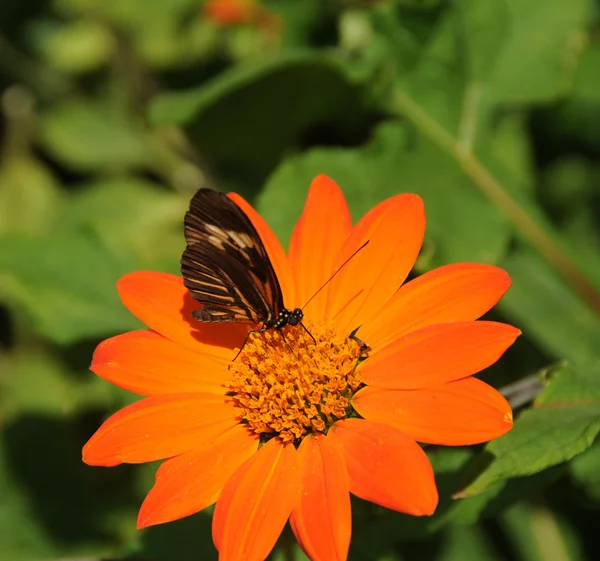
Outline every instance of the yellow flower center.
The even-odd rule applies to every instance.
[[[352,410],[350,400],[360,385],[356,367],[360,354],[359,346],[353,341],[336,333],[333,329],[309,323],[308,328],[315,339],[316,343],[301,326],[286,327],[283,333],[273,330],[251,335],[238,359],[229,366],[233,375],[226,391],[240,411],[240,417],[250,430],[266,439],[276,437],[286,442],[298,441],[308,434],[325,433],[335,421],[349,416]]]

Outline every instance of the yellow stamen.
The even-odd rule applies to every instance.
[[[355,368],[361,352],[356,342],[335,333],[333,329],[309,323],[308,328],[316,340],[316,344],[301,326],[286,327],[284,333],[287,344],[283,340],[282,333],[272,330],[251,335],[238,359],[230,365],[233,376],[227,387],[227,392],[240,412],[240,417],[250,430],[266,438],[278,437],[284,442],[294,442],[309,434],[325,433],[334,422],[348,416],[351,411],[350,400],[360,384]]]

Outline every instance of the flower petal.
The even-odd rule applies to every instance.
[[[422,390],[396,391],[368,387],[358,391],[353,400],[353,406],[360,415],[367,419],[391,425],[420,442],[445,445],[470,445],[489,441],[509,431],[513,425],[511,408],[503,396],[494,388],[475,378],[466,378],[461,380],[427,388]]]
[[[376,350],[409,333],[430,325],[442,323],[473,321],[480,317],[497,303],[510,286],[511,282],[507,273],[501,269],[490,265],[460,263],[441,267],[428,272],[402,286],[377,314],[361,327],[359,334],[360,338]]]
[[[156,482],[144,501],[139,512],[137,525],[137,529],[182,518],[195,513],[213,504],[217,499],[227,481],[236,470],[256,452],[258,445],[258,437],[250,434],[243,425],[238,424],[222,434],[214,441],[201,448],[192,450],[163,462],[156,474]]]
[[[263,561],[274,546],[298,498],[300,486],[297,452],[292,444],[283,445],[276,439],[271,439],[235,472],[225,486],[217,503],[213,517],[213,540],[219,552],[219,561]]]
[[[164,273],[148,272],[135,272],[124,276],[117,282],[117,289],[123,303],[133,314],[150,328],[177,343],[203,354],[211,355],[221,359],[230,360],[236,355],[231,350],[242,345],[248,329],[247,325],[203,323],[192,318],[191,312],[203,307],[193,299],[180,277]]]
[[[303,212],[293,232],[290,243],[289,256],[296,282],[298,302],[303,305],[319,290],[332,274],[334,263],[352,227],[351,217],[343,194],[335,182],[324,175],[318,175],[311,184]],[[321,319],[326,307],[329,285],[311,301],[306,311],[313,319]]]
[[[304,439],[298,450],[302,478],[300,498],[294,509],[290,518],[291,527],[302,549],[312,561],[346,561],[351,535],[351,513],[348,475],[341,451],[335,443],[323,435]]]
[[[363,499],[397,511],[417,516],[422,515],[431,515],[437,506],[438,496],[432,468],[426,455],[419,445],[412,439],[393,427],[368,420],[350,418],[335,423],[328,435],[342,450],[350,479],[350,492]]]
[[[213,355],[196,353],[169,340],[154,331],[143,330],[121,334],[106,340],[99,344],[94,353],[90,369],[99,376],[122,388],[145,396],[172,393],[202,392],[223,395],[224,385],[230,378],[226,360]]]
[[[287,256],[281,244],[266,221],[258,214],[254,208],[237,193],[228,193],[228,197],[237,204],[250,220],[259,234],[268,254],[280,284],[284,298],[284,302],[287,308],[292,308],[298,305],[295,290],[295,283],[291,267]]]
[[[410,272],[421,248],[425,229],[425,216],[423,202],[419,196],[406,193],[390,198],[376,206],[359,221],[350,234],[343,247],[334,266],[334,271],[363,244],[368,240],[369,244],[354,257],[332,281],[330,286],[327,313],[328,318],[334,320],[337,327],[341,332],[350,332],[379,311],[382,306],[398,289]]]
[[[142,463],[175,456],[193,449],[205,442],[210,442],[237,424],[236,411],[231,404],[227,403],[224,395],[198,394],[172,394],[152,396],[127,406],[107,419],[86,444],[83,449],[83,461],[90,465],[114,466],[123,463]]]
[[[433,325],[407,335],[372,355],[359,366],[361,381],[370,386],[388,389],[418,389],[467,377],[480,371],[497,361],[507,348],[514,342],[520,331],[509,325],[495,322],[475,321],[476,322],[454,323]]]

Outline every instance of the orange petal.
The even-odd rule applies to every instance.
[[[407,335],[372,355],[359,366],[361,381],[371,386],[389,389],[418,389],[459,379],[476,373],[496,362],[508,347],[514,342],[520,331],[510,325],[494,322],[477,321],[473,322],[441,324],[430,326]]]
[[[237,424],[236,411],[226,400],[225,396],[197,393],[199,394],[172,394],[152,396],[127,406],[107,419],[86,444],[83,449],[83,461],[90,465],[114,466],[123,463],[141,463],[171,457],[196,448],[206,442],[210,442]]]
[[[348,333],[378,312],[381,307],[398,289],[408,275],[419,253],[425,230],[425,216],[423,202],[419,196],[411,194],[401,194],[386,200],[375,207],[361,219],[351,232],[342,249],[333,269],[338,267],[368,239],[369,244],[354,257],[331,283],[327,311],[327,318],[334,320],[339,331]]]
[[[282,246],[270,227],[266,222],[254,209],[254,208],[237,193],[228,193],[228,197],[237,204],[250,220],[259,234],[268,254],[280,284],[284,298],[284,303],[287,308],[292,308],[298,305],[295,290],[295,284],[294,279],[289,261]]]
[[[299,470],[297,452],[292,444],[283,445],[276,439],[271,439],[235,472],[225,486],[218,500],[213,517],[213,540],[219,552],[219,561],[263,561],[274,546],[298,498],[300,486]]]
[[[170,393],[204,392],[222,395],[224,391],[224,384],[230,378],[226,360],[207,354],[199,354],[177,344],[153,331],[143,330],[123,334],[103,341],[95,350],[90,368],[97,375],[122,388],[145,396]]]
[[[293,532],[306,555],[313,561],[346,561],[351,535],[351,513],[349,489],[349,480],[343,457],[339,448],[334,442],[323,435],[304,439],[298,450],[302,481],[300,497],[290,517],[290,522]]]
[[[328,435],[342,450],[350,479],[350,492],[363,499],[397,511],[417,516],[432,514],[437,506],[438,496],[432,468],[426,455],[418,444],[412,439],[393,427],[368,420],[350,418],[335,423]]]
[[[501,269],[488,265],[465,263],[459,263],[445,266],[432,270],[405,284],[377,314],[361,327],[359,337],[376,350],[409,333],[430,325],[442,323],[472,321],[480,317],[497,303],[510,286],[511,282],[507,273]]]
[[[332,274],[334,263],[352,226],[350,214],[343,194],[335,182],[324,175],[318,175],[311,184],[303,212],[293,232],[290,243],[289,256],[296,284],[298,300],[302,306],[319,290]],[[329,284],[311,302],[305,311],[312,318],[321,320],[326,306]]]
[[[353,400],[353,406],[359,414],[365,418],[394,426],[419,442],[446,445],[469,445],[489,441],[505,433],[512,428],[512,412],[509,404],[497,390],[474,377],[460,380],[427,388],[422,390],[396,391],[368,387],[358,391]]]
[[[195,513],[213,504],[217,499],[227,481],[236,470],[256,452],[258,445],[258,437],[251,435],[243,425],[238,424],[222,434],[214,441],[199,449],[195,449],[165,461],[157,471],[155,484],[143,503],[138,516],[137,529],[182,518]]]
[[[247,331],[247,325],[203,323],[192,318],[191,312],[201,308],[200,304],[192,298],[180,277],[164,273],[148,272],[135,272],[124,276],[117,282],[117,289],[124,305],[139,319],[153,330],[174,341],[197,352],[214,356],[221,359],[230,360],[236,355],[231,350],[242,345]]]

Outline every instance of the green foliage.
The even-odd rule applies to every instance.
[[[150,107],[150,115],[155,123],[186,122],[195,143],[204,154],[234,182],[247,181],[262,182],[267,174],[273,170],[280,158],[315,127],[330,126],[340,138],[352,136],[368,117],[361,102],[361,87],[354,83],[340,62],[332,56],[311,53],[285,56],[276,59],[235,67],[216,78],[206,86],[182,93],[164,94]],[[261,142],[256,142],[256,132],[260,131]]]
[[[258,199],[257,205],[262,214],[281,232],[284,240],[288,240],[302,204],[304,193],[302,189],[319,173],[325,173],[343,185],[355,220],[385,198],[402,191],[418,193],[424,199],[427,211],[429,252],[434,263],[439,264],[457,261],[471,261],[496,263],[504,253],[510,236],[510,227],[504,216],[480,193],[475,190],[452,158],[425,138],[413,143],[410,132],[403,124],[387,123],[374,129],[372,141],[360,149],[315,148],[285,160],[271,177]],[[451,228],[453,236],[445,235]]]
[[[534,402],[533,407],[521,414],[513,430],[487,445],[486,452],[493,455],[494,459],[462,493],[468,495],[475,494],[504,479],[537,473],[550,466],[569,460],[589,447],[600,430],[600,362],[591,366],[564,368],[553,374],[550,383]]]
[[[523,336],[483,378],[499,388],[538,373],[543,392],[526,394],[512,431],[485,446],[465,448],[427,447],[440,492],[440,507],[431,519],[411,518],[354,499],[351,560],[579,560],[600,558],[594,521],[600,500],[600,146],[599,7],[593,0],[426,0],[261,0],[261,16],[229,27],[207,19],[200,0],[54,0],[50,2],[0,2],[0,402],[0,558],[4,561],[107,557],[169,561],[215,558],[208,511],[139,533],[135,528],[136,511],[153,481],[155,466],[125,466],[108,470],[82,465],[81,447],[106,416],[136,398],[93,376],[87,369],[93,349],[103,338],[141,327],[120,302],[114,286],[120,275],[140,269],[177,273],[183,244],[182,219],[192,192],[203,185],[247,196],[287,245],[313,177],[326,172],[342,187],[355,220],[385,198],[403,191],[421,194],[427,210],[427,234],[416,272],[457,261],[489,262],[508,270],[514,285],[489,317],[519,326]],[[289,559],[283,546],[273,553],[273,559]]]

